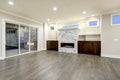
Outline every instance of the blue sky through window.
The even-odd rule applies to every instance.
[[[65,26],[62,28],[77,28],[81,25],[77,24],[72,25]]]
[[[89,24],[89,26],[97,26],[97,21],[90,21]]]
[[[112,17],[112,24],[115,25],[116,25],[120,24],[120,15],[115,15],[113,16]]]

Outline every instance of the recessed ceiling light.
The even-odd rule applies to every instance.
[[[91,15],[93,17],[96,15],[93,15],[95,14]]]
[[[57,7],[53,7],[53,11],[57,11]]]
[[[13,1],[9,1],[8,4],[13,6],[14,4],[14,2]]]
[[[50,19],[47,19],[47,21],[50,21]]]
[[[86,14],[86,11],[83,11],[82,14]]]
[[[80,18],[81,21],[83,18]]]

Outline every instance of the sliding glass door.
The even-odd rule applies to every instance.
[[[23,53],[29,52],[29,45],[26,44],[29,42],[29,27],[20,25],[20,51],[21,55]]]
[[[31,51],[33,51],[37,50],[37,28],[30,28],[30,41],[32,44],[30,48]]]
[[[19,26],[16,24],[6,23],[6,56],[8,56],[6,57],[15,55],[19,54],[19,35],[18,37],[19,33]]]
[[[37,28],[29,27],[27,26],[14,24],[10,23],[6,23],[6,57],[17,55],[33,51],[36,51],[37,49],[37,31],[38,33]]]

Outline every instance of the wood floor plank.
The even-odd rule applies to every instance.
[[[98,56],[93,55],[79,54],[78,54],[60,53],[56,51],[43,51],[35,53],[19,56],[11,58],[6,59],[2,61],[0,61],[0,80],[120,80],[120,59],[103,58]]]

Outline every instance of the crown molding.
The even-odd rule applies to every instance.
[[[106,11],[102,13],[102,15],[109,14],[111,14],[120,13],[120,9],[115,10],[107,11]]]
[[[0,12],[13,16],[17,17],[30,21],[37,23],[42,24],[42,23],[33,19],[22,16],[14,13],[10,12],[0,9]]]

